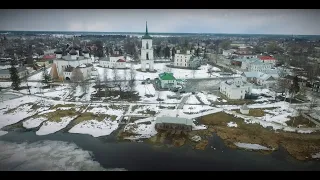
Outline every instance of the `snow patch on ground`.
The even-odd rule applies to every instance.
[[[305,134],[309,134],[315,131],[312,130],[299,130],[296,132]]]
[[[201,92],[202,93],[198,93],[197,95],[204,104],[208,105],[212,104],[207,100],[207,95]]]
[[[118,128],[119,122],[118,124],[117,120],[113,121],[109,119],[106,119],[102,121],[91,120],[82,122],[76,125],[69,130],[69,133],[88,134],[94,136],[92,137],[97,137],[109,135]]]
[[[238,127],[238,125],[234,122],[230,122],[226,125],[229,127]]]
[[[314,154],[313,153],[312,158],[320,158],[320,151],[319,153]]]
[[[183,112],[187,114],[196,114],[211,110],[215,109],[214,108],[210,106],[204,105],[184,105],[183,108]]]
[[[46,135],[54,133],[66,127],[76,116],[72,116],[74,117],[62,117],[60,122],[54,122],[48,121],[44,122],[42,126],[40,128],[36,133],[38,135]]]
[[[241,148],[255,150],[271,150],[271,149],[264,146],[258,144],[244,143],[236,142],[238,143],[234,143],[236,146]]]
[[[27,128],[28,129],[38,127],[42,122],[47,120],[47,118],[41,117],[37,118],[31,118],[23,122],[23,127]]]
[[[125,126],[124,131],[128,131],[134,133],[139,135],[128,137],[125,139],[132,139],[149,138],[157,134],[157,132],[155,128],[155,122],[153,117],[149,118],[147,118],[135,121],[134,123],[130,123]]]
[[[207,126],[205,125],[195,125],[193,122],[192,129],[193,130],[203,130],[207,129]]]

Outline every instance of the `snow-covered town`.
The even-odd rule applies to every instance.
[[[86,134],[96,137],[115,136],[120,141],[163,143],[165,139],[169,139],[171,143],[178,147],[188,143],[196,149],[207,149],[208,137],[215,133],[224,140],[228,147],[265,152],[276,151],[282,145],[291,155],[300,160],[319,158],[320,144],[318,140],[320,127],[320,109],[318,102],[318,97],[314,95],[317,81],[312,82],[312,88],[307,88],[303,76],[294,76],[292,70],[283,66],[276,66],[278,60],[270,55],[253,54],[248,45],[241,45],[236,49],[223,50],[221,54],[208,54],[198,42],[193,49],[185,49],[178,46],[170,49],[169,58],[160,58],[154,54],[156,49],[146,23],[145,34],[140,38],[141,46],[139,57],[135,59],[119,47],[115,47],[111,50],[104,50],[102,57],[96,57],[86,43],[78,43],[73,39],[68,47],[54,49],[50,54],[54,57],[47,61],[41,61],[40,68],[21,67],[16,64],[20,86],[16,88],[11,70],[12,66],[7,64],[3,66],[1,75],[0,134],[4,135],[16,127],[29,131],[35,131],[36,135],[43,136],[59,132],[67,133]],[[212,57],[219,58],[212,61]]]

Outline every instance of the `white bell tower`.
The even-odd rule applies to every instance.
[[[152,37],[148,34],[148,30],[147,23],[146,21],[146,30],[145,34],[142,38],[141,58],[141,71],[146,71],[146,66],[149,65],[149,71],[154,71],[154,58],[153,54]]]

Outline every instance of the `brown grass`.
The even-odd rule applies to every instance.
[[[217,135],[224,140],[227,146],[233,148],[237,147],[233,144],[236,142],[259,144],[264,146],[273,148],[277,149],[281,145],[293,156],[297,159],[301,160],[305,160],[306,158],[310,158],[311,154],[315,153],[320,152],[320,145],[319,141],[320,137],[320,133],[304,134],[300,134],[291,132],[287,132],[279,131],[276,133],[272,130],[265,128],[258,124],[246,124],[242,119],[233,117],[234,116],[221,112],[212,114],[202,117],[200,121],[204,124],[209,125],[209,129],[200,131],[192,132],[193,135],[197,134],[203,137],[211,132],[216,132]],[[236,122],[238,126],[237,128],[233,128],[227,127],[227,123],[231,121]]]
[[[65,117],[69,117],[77,115],[80,112],[78,112],[73,108],[66,110],[57,110],[53,112],[50,112],[45,114],[39,115],[47,118],[48,118],[48,121],[60,122],[61,120],[61,118]]]
[[[297,126],[302,125],[304,127],[316,127],[316,124],[311,121],[308,120],[310,119],[305,118],[301,115],[297,117],[290,117],[290,120],[285,123],[289,126],[295,127],[299,127]]]
[[[75,107],[75,104],[58,104],[54,106],[50,109],[56,109],[62,107]]]
[[[248,116],[261,117],[266,116],[264,115],[269,114],[263,110],[272,110],[276,108],[255,108],[253,109],[249,109],[249,114],[247,114]],[[235,111],[238,113],[241,114],[240,110],[239,109]]]

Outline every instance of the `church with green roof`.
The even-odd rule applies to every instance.
[[[162,89],[168,89],[177,87],[177,80],[174,76],[173,73],[163,72],[165,73],[160,73],[159,76],[159,84]]]

